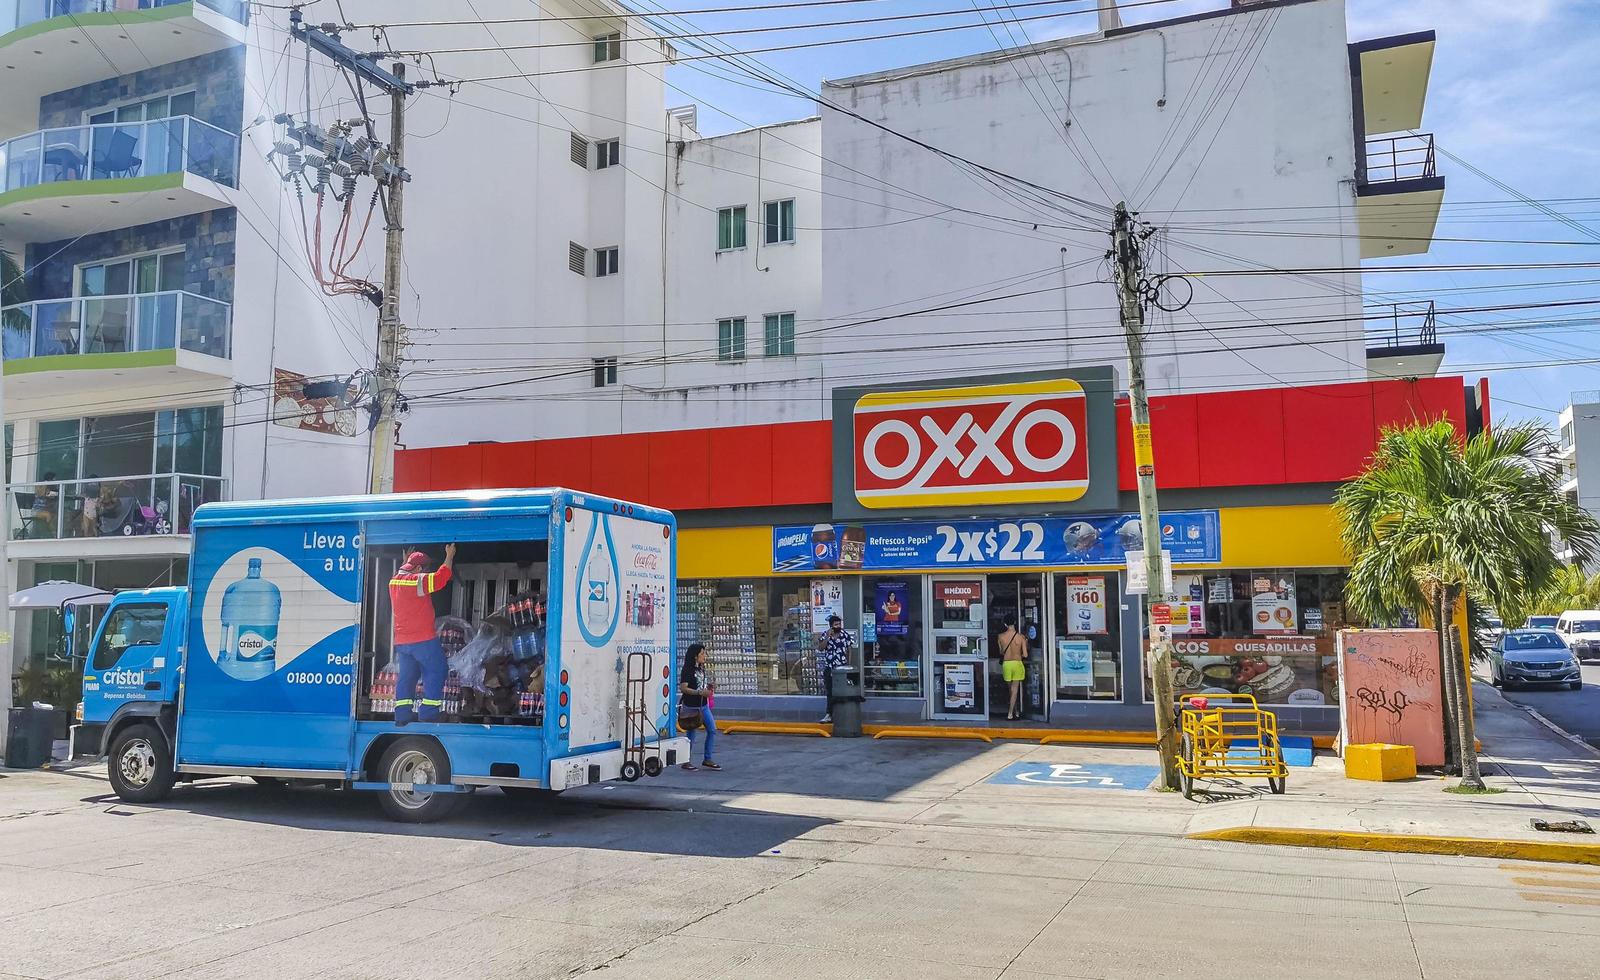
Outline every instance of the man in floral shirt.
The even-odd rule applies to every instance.
[[[820,721],[825,724],[831,722],[831,710],[833,702],[833,681],[832,672],[834,668],[849,666],[855,637],[843,628],[841,616],[833,615],[828,618],[829,629],[818,636],[816,646],[816,660],[826,696],[826,712]]]

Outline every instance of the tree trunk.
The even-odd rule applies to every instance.
[[[1460,758],[1456,733],[1459,698],[1457,687],[1457,676],[1451,665],[1449,622],[1451,608],[1444,588],[1439,588],[1434,593],[1432,615],[1438,640],[1442,703],[1441,720],[1443,727],[1445,751],[1445,772],[1449,775],[1460,775]]]
[[[1462,653],[1458,628],[1453,624],[1449,627],[1451,672],[1458,677],[1456,705],[1456,736],[1458,744],[1457,752],[1461,770],[1461,786],[1476,789],[1485,789],[1479,768],[1476,749],[1475,726],[1470,708],[1471,692],[1471,678],[1466,669]]]

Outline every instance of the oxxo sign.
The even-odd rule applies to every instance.
[[[854,489],[858,503],[870,509],[911,508],[1076,501],[1089,487],[1088,405],[1084,389],[1075,379],[1058,379],[950,388],[872,392],[857,398],[853,409]]]

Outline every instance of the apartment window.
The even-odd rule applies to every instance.
[[[747,210],[745,206],[736,206],[718,209],[718,251],[746,248],[746,216]]]
[[[764,319],[764,352],[766,357],[794,356],[794,335],[795,315],[791,313],[767,314]]]
[[[94,124],[141,122],[194,114],[196,96],[194,91],[186,91],[93,111],[87,114],[88,124]]]
[[[790,243],[795,241],[794,210],[794,199],[764,202],[765,244]]]
[[[746,320],[742,317],[718,320],[718,360],[725,362],[736,362],[745,360],[745,336]]]
[[[597,389],[617,384],[618,375],[617,358],[612,357],[593,358],[593,386]]]
[[[620,33],[612,33],[594,37],[594,59],[596,63],[622,60]]]
[[[596,277],[615,276],[619,270],[619,247],[606,247],[595,250],[596,265],[595,272]]]
[[[79,266],[75,286],[75,296],[116,296],[182,289],[184,284],[184,250],[179,249],[165,252],[118,258]]]
[[[576,243],[569,242],[569,270],[582,276],[586,274],[587,250]]]
[[[570,157],[572,162],[586,169],[588,168],[588,154],[589,142],[583,137],[573,132],[570,138]]]
[[[595,170],[603,169],[620,166],[620,139],[612,139],[598,142],[594,145],[596,149]]]

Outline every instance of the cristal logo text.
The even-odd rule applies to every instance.
[[[105,672],[102,676],[102,683],[109,685],[135,685],[144,683],[144,672],[121,669],[113,669]]]

